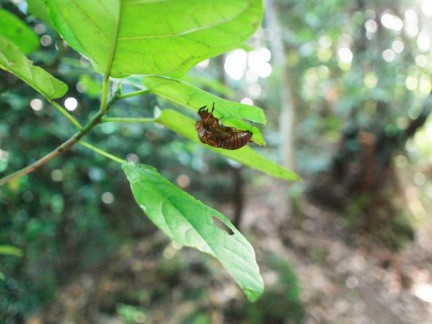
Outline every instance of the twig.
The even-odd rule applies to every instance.
[[[84,141],[79,141],[78,145],[79,144],[92,150],[98,153],[99,154],[109,158],[119,163],[126,163],[126,160],[124,160],[116,156],[96,147],[89,143]]]
[[[74,145],[85,135],[98,124],[100,123],[102,118],[111,107],[119,98],[120,94],[118,90],[108,102],[108,88],[109,78],[104,78],[104,87],[105,91],[103,95],[99,112],[83,127],[70,138],[55,149],[35,162],[15,172],[0,179],[0,186],[12,180],[24,175],[32,172],[41,166],[45,164],[57,156],[63,153],[68,150]]]
[[[150,91],[147,89],[143,90],[141,90],[135,91],[120,95],[119,98],[120,99],[124,99],[136,96],[139,96],[144,94],[148,94]]]
[[[75,127],[76,127],[79,131],[82,127],[78,121],[61,106],[58,104],[52,99],[48,97],[45,97],[55,108],[67,118],[68,118]]]
[[[100,122],[101,119],[105,112],[99,111],[83,128],[55,149],[35,162],[11,174],[0,179],[0,186],[12,180],[32,172],[52,159],[57,156],[68,150],[75,144],[96,125]]]
[[[105,123],[105,122],[124,123],[146,123],[153,122],[157,121],[157,118],[142,118],[124,117],[106,117],[102,118],[101,122]]]

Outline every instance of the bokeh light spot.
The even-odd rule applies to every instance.
[[[30,102],[30,106],[33,110],[38,111],[42,110],[43,106],[43,104],[42,100],[38,99],[32,99]]]
[[[114,195],[110,192],[104,192],[101,197],[101,200],[106,204],[112,204],[114,201]]]
[[[75,98],[71,97],[68,97],[64,102],[65,108],[70,111],[74,111],[77,107],[78,106],[78,102]]]

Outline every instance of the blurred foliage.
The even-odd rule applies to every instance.
[[[155,229],[142,214],[134,201],[128,183],[116,164],[78,145],[29,175],[24,176],[1,187],[0,196],[0,245],[13,247],[23,252],[22,258],[0,253],[0,272],[3,279],[0,283],[0,318],[8,321],[23,321],[25,317],[53,298],[60,287],[70,282],[80,272],[94,268],[124,244],[142,236],[148,236]],[[75,129],[39,95],[8,73],[0,71],[0,120],[5,121],[0,124],[0,176],[4,176],[13,170],[22,168],[47,153],[74,133]],[[156,166],[167,178],[194,193],[202,199],[212,200],[212,188],[202,191],[202,186],[207,180],[201,176],[209,171],[210,167],[203,158],[204,150],[197,145],[185,141],[165,128],[155,125],[131,124],[101,124],[86,137],[87,141],[130,161],[147,163]],[[78,100],[78,107],[72,113],[80,121],[86,121],[98,107],[101,79],[90,70],[88,61],[66,46],[54,31],[31,16],[26,15],[24,1],[17,8],[12,2],[1,0],[0,6],[18,16],[40,35],[42,46],[28,57],[37,65],[41,66],[69,85],[68,96]],[[128,110],[128,117],[151,117],[156,106],[172,107],[169,103],[162,101],[158,103],[153,95],[131,98],[122,102],[122,106],[112,110],[111,117],[124,116],[123,111]],[[134,316],[134,310],[125,303],[119,310],[123,317]],[[124,85],[124,92],[136,89]],[[221,190],[227,195],[230,190]],[[233,180],[226,178],[228,184]]]
[[[134,306],[122,304],[121,304],[117,306],[117,311],[121,318],[125,324],[142,323],[144,323],[147,317],[146,312],[146,310],[142,308]]]
[[[218,270],[216,261],[191,249],[180,249],[176,244],[168,243],[165,237],[156,235],[152,241],[144,238],[131,245],[126,246],[104,266],[85,276],[85,280],[78,278],[73,284],[63,291],[62,296],[50,305],[45,318],[48,323],[62,321],[81,321],[96,322],[101,310],[107,317],[119,319],[126,323],[157,323],[161,322],[184,323],[214,323],[219,319],[226,323],[302,323],[304,312],[300,299],[300,287],[292,268],[286,261],[271,253],[263,260],[266,264],[266,272],[271,274],[271,279],[262,298],[254,303],[247,302],[236,290],[232,290],[234,283],[222,272]],[[89,310],[82,301],[71,312],[70,298],[77,300],[93,300]],[[163,257],[158,254],[157,250],[163,250]]]
[[[279,257],[269,254],[265,260],[270,269],[270,273],[277,273],[277,280],[270,285],[262,297],[256,303],[248,304],[239,304],[233,303],[226,312],[228,321],[232,322],[245,323],[303,323],[304,311],[300,299],[300,288],[298,284],[297,278],[291,266]]]
[[[287,14],[280,15],[287,52],[288,70],[294,91],[298,117],[296,133],[297,139],[299,168],[306,173],[325,169],[329,164],[341,133],[353,128],[367,130],[383,129],[389,134],[405,126],[420,113],[424,101],[430,91],[430,53],[418,47],[419,38],[432,32],[419,7],[409,1],[373,1],[361,0],[350,2],[335,0],[323,2],[286,0],[279,2],[279,11]],[[265,92],[268,105],[278,107],[273,89],[278,81],[278,70],[273,75]],[[387,20],[396,20],[396,30],[382,24]],[[406,29],[418,28],[417,33],[410,35]],[[319,134],[318,138],[312,134]]]
[[[338,0],[326,1],[310,1],[282,0],[276,1],[286,49],[287,69],[283,72],[288,74],[293,95],[296,114],[296,159],[299,172],[309,179],[309,190],[314,202],[332,209],[338,209],[354,232],[370,232],[372,237],[387,246],[398,249],[405,241],[413,238],[412,215],[398,200],[403,199],[403,184],[397,183],[394,157],[408,156],[417,150],[409,140],[424,126],[431,110],[430,103],[432,58],[430,48],[431,27],[429,23],[430,7],[427,1],[412,2],[406,1],[379,1],[359,0],[348,2]],[[285,91],[278,87],[280,69],[276,70],[263,90],[265,106],[278,107],[277,91]],[[278,121],[276,112],[270,112],[269,121]],[[268,30],[267,36],[270,47],[272,44],[272,32]]]
[[[339,190],[341,182],[325,182],[334,159],[342,146],[350,155],[341,160],[351,162],[349,170],[357,170],[362,160],[357,153],[362,152],[358,134],[383,134],[388,138],[397,138],[421,113],[431,88],[430,72],[432,63],[430,49],[418,46],[423,37],[431,34],[430,19],[422,14],[420,6],[408,1],[317,1],[279,0],[278,4],[287,54],[288,70],[294,91],[297,115],[296,128],[296,156],[298,169],[305,177],[316,173],[324,191]],[[134,202],[128,185],[117,165],[80,146],[76,146],[37,171],[0,188],[0,245],[14,247],[24,252],[22,257],[0,253],[0,318],[10,322],[20,321],[54,296],[60,287],[69,282],[81,271],[95,268],[121,245],[146,236],[154,230]],[[232,171],[236,166],[211,154],[156,125],[140,125],[102,124],[87,137],[88,141],[131,161],[143,161],[158,167],[162,174],[200,199],[222,207],[233,202]],[[8,166],[18,169],[27,165],[59,144],[74,132],[73,127],[28,86],[20,83],[11,75],[0,71],[0,121],[0,173],[0,177],[9,172]],[[10,1],[0,0],[0,6],[21,18],[45,40],[44,45],[30,55],[31,61],[46,68],[69,85],[69,95],[79,99],[79,106],[72,114],[82,122],[98,105],[100,78],[89,71],[89,63],[66,46],[49,27],[19,10]],[[276,324],[284,321],[300,323],[303,315],[296,278],[287,264],[277,259],[268,261],[269,266],[278,273],[278,286],[270,288],[259,302],[249,305],[232,305],[231,314],[247,323],[272,318]],[[402,237],[410,237],[412,233],[405,202],[380,210],[386,199],[370,207],[371,195],[359,192],[355,199],[348,199],[345,216],[349,227],[366,231],[372,226],[379,231],[386,245],[396,247]],[[115,311],[125,322],[143,318],[151,305],[142,301],[160,301],[178,280],[177,273],[188,266],[176,259],[171,262],[161,263],[162,285],[117,299]],[[278,139],[275,131],[279,118],[277,95],[280,69],[273,67],[272,77],[257,79],[262,93],[255,100],[255,104],[266,108],[269,125],[265,131],[267,157],[276,158]],[[402,167],[431,157],[430,122],[415,138],[419,151],[406,139],[386,148],[391,150],[389,168]],[[204,88],[239,99],[252,96],[241,80],[227,80],[228,91],[220,84],[212,84],[202,78],[203,73],[213,80],[219,79],[223,61],[211,60],[206,68],[199,67],[188,76]],[[157,105],[176,109],[166,101],[149,96],[125,100],[120,108],[112,110],[112,117],[121,116],[126,109],[130,117],[150,117]],[[189,323],[208,323],[210,319],[204,309],[200,309],[186,318]],[[272,33],[264,28],[254,39],[255,45],[268,48]],[[202,287],[185,291],[193,301],[205,296]],[[416,172],[418,186],[428,185],[423,172]],[[395,29],[384,27],[383,15],[397,24]],[[43,106],[39,111],[31,108],[31,100],[42,100]],[[341,196],[325,197],[326,203],[340,204]],[[384,190],[381,199],[396,195],[394,191]],[[201,265],[195,271],[207,274],[209,270]],[[418,28],[416,33],[407,30],[409,24]],[[402,29],[397,29],[399,19],[403,24]]]

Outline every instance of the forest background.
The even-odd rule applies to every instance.
[[[64,320],[80,322],[146,322],[199,323],[222,322],[266,323],[334,321],[392,323],[418,323],[432,321],[432,241],[431,201],[432,126],[430,121],[432,5],[429,1],[319,1],[265,0],[263,21],[246,46],[198,63],[182,80],[219,97],[263,108],[268,125],[260,127],[267,145],[248,144],[253,150],[299,174],[303,181],[283,181],[228,160],[156,123],[101,123],[84,140],[129,162],[143,162],[155,166],[161,174],[179,187],[226,215],[253,245],[266,289],[256,303],[249,303],[233,280],[214,259],[172,242],[145,217],[131,194],[130,185],[116,163],[78,144],[33,172],[0,187],[0,317],[8,323],[27,321],[35,323]],[[41,96],[10,73],[2,70],[0,85],[0,177],[4,177],[44,156],[75,132],[73,126]],[[92,70],[90,62],[61,39],[39,1],[1,1],[0,27],[14,14],[34,35],[20,41],[30,45],[27,53],[32,62],[68,84],[68,94],[57,101],[74,117],[84,121],[92,116],[91,108],[99,106],[103,81],[101,75]],[[174,102],[151,93],[123,101],[121,111],[127,111],[130,117],[151,119],[158,108],[182,110]],[[137,80],[130,77],[125,85],[133,87]]]

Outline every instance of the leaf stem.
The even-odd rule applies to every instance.
[[[120,99],[124,99],[136,96],[139,96],[144,94],[148,94],[150,91],[147,89],[143,90],[139,90],[135,91],[120,95],[119,98]]]
[[[109,74],[105,74],[103,79],[102,90],[102,95],[99,112],[105,113],[107,109],[107,105],[109,92],[109,84],[110,86],[109,79]]]
[[[78,130],[75,134],[52,151],[38,160],[31,164],[15,172],[0,179],[0,186],[12,180],[24,175],[32,172],[41,166],[45,164],[57,156],[68,150],[79,141],[85,135],[98,124],[100,123],[103,116],[112,106],[119,98],[118,92],[108,101],[108,86],[107,86],[109,79],[108,77],[104,78],[104,83],[106,90],[103,95],[104,107],[101,103],[101,108],[98,113],[93,116],[87,124]]]
[[[157,118],[137,118],[119,117],[106,117],[102,118],[101,122],[105,122],[124,123],[134,123],[132,122],[141,123],[146,123],[153,122],[157,121]]]
[[[12,180],[34,171],[41,166],[45,164],[57,156],[68,150],[75,144],[96,125],[99,123],[104,113],[103,111],[99,111],[86,125],[66,141],[60,145],[55,149],[35,162],[11,174],[0,179],[0,186]]]
[[[82,127],[78,121],[61,106],[56,102],[52,99],[47,97],[46,98],[51,105],[52,105],[67,118],[73,123],[78,130],[82,129]]]
[[[97,147],[85,141],[82,140],[77,143],[92,150],[100,154],[121,164],[126,163],[126,160],[124,160],[120,158]]]
[[[117,100],[148,93],[147,90],[138,91],[124,95],[120,95],[120,87],[116,92],[109,100],[109,74],[104,75],[102,90],[102,96],[99,110],[83,128],[77,120],[53,100],[47,98],[50,103],[70,120],[78,129],[78,131],[66,141],[49,153],[33,163],[19,170],[0,179],[0,186],[12,180],[32,172],[52,159],[70,149],[74,145],[79,142],[81,138],[85,135],[98,124],[102,122],[112,121],[119,122],[152,122],[156,120],[155,118],[105,118],[103,121],[102,118]],[[81,142],[81,144],[99,153],[120,163],[124,163],[125,161],[86,142]]]

